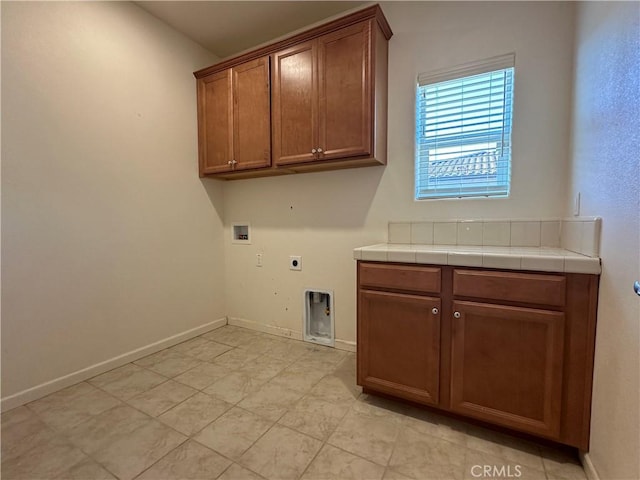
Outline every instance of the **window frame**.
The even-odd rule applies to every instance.
[[[443,69],[418,75],[416,84],[415,127],[414,190],[414,201],[425,201],[445,199],[478,198],[508,198],[511,193],[513,110],[515,67],[515,53],[511,53],[455,67]],[[478,181],[474,189],[472,179],[468,179],[466,184],[459,178],[445,183],[450,183],[452,187],[440,186],[431,189],[423,179],[427,174],[423,168],[425,159],[424,145],[426,109],[422,108],[421,88],[427,86],[455,80],[459,80],[495,72],[501,72],[505,79],[501,87],[508,96],[503,102],[501,117],[502,124],[496,128],[492,136],[496,145],[470,154],[456,156],[443,153],[444,157],[449,157],[459,171],[470,171],[469,165],[476,170],[483,165],[495,164],[497,180],[502,176],[502,181],[492,186],[486,181]],[[488,127],[485,131],[474,134],[463,135],[452,144],[461,148],[472,145],[472,137],[476,136],[478,143],[490,143],[488,135],[492,129]],[[444,140],[443,150],[448,148],[447,143],[452,142],[450,138]],[[446,165],[446,160],[438,160],[442,165]],[[478,154],[484,154],[482,158],[478,158]]]

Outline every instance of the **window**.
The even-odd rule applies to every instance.
[[[416,145],[415,200],[439,198],[494,196],[508,196],[510,187],[511,155],[511,139],[514,69],[514,55],[510,54],[443,72],[436,72],[419,76],[416,105]]]

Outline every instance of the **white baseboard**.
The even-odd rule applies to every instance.
[[[588,452],[584,452],[580,451],[579,453],[579,457],[583,466],[586,475],[588,480],[600,480],[600,477],[597,472],[592,462]]]
[[[337,339],[335,339],[335,348],[351,352],[356,352],[356,342]]]
[[[49,394],[144,357],[228,324],[242,327],[266,333],[302,341],[303,337],[302,332],[275,326],[263,324],[235,317],[228,317],[219,319],[201,326],[194,328],[115,357],[30,388],[4,398],[0,399],[0,411],[4,412],[43,397]],[[356,351],[356,342],[335,339],[335,348],[352,352]],[[589,479],[594,480],[600,480],[595,477]]]
[[[12,409],[43,397],[51,393],[83,381],[118,367],[200,335],[207,332],[223,326],[228,323],[225,317],[164,339],[88,367],[30,388],[1,399],[0,408],[2,412]]]
[[[228,317],[228,324],[262,332],[275,335],[302,341],[303,340],[303,336],[302,332],[271,325],[267,325],[249,320],[236,317]],[[335,348],[351,352],[356,352],[356,343],[351,341],[335,339]]]
[[[228,324],[266,333],[298,340],[303,340],[302,333],[297,331],[275,326],[262,324],[257,322],[235,317],[228,317]]]

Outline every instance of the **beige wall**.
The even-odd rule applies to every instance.
[[[389,166],[223,183],[195,176],[196,137],[194,82],[190,72],[216,60],[207,52],[129,3],[2,3],[2,393],[4,397],[227,315],[301,332],[303,287],[318,287],[336,290],[336,337],[350,343],[355,339],[355,266],[350,253],[354,247],[386,240],[386,221],[437,218],[553,217],[571,213],[573,195],[582,192],[582,215],[603,215],[601,297],[600,301],[593,414],[591,460],[603,479],[639,478],[638,303],[629,286],[639,275],[638,175],[637,138],[629,135],[631,118],[637,121],[638,59],[638,5],[590,3],[578,6],[573,153],[567,173],[574,6],[560,3],[444,3],[390,2],[382,5],[395,34],[390,44],[389,89]],[[412,201],[414,86],[416,74],[512,51],[516,51],[516,75],[512,195],[509,199],[418,202]],[[252,223],[252,245],[231,245],[230,225],[238,220]],[[286,261],[290,254],[303,255],[303,272],[289,272]],[[264,253],[264,267],[255,267],[255,253]]]
[[[572,196],[582,192],[582,215],[603,215],[601,286],[590,458],[602,479],[639,478],[639,307],[630,285],[639,276],[638,173],[638,140],[638,9],[635,3],[588,3],[578,6],[572,158],[567,172],[574,6],[560,3],[387,3],[382,5],[395,34],[390,44],[389,165],[385,168],[370,168],[223,183],[197,179],[194,82],[190,72],[213,62],[215,57],[132,5],[128,3],[2,3],[2,397],[7,396],[227,315],[300,332],[303,287],[318,287],[336,290],[336,337],[350,343],[355,339],[355,266],[350,254],[353,247],[386,240],[386,221],[437,218],[553,217],[572,213]],[[512,198],[418,202],[412,201],[414,86],[416,74],[512,51],[517,52]],[[253,244],[247,246],[231,245],[230,225],[238,220],[252,223]],[[286,266],[289,254],[303,255],[303,272],[290,272]],[[255,253],[264,253],[264,267],[255,267]]]
[[[223,281],[222,226],[222,192],[219,184],[201,182],[197,176],[195,83],[191,72],[215,61],[212,55],[129,2],[72,2],[2,3],[2,398],[225,316]]]
[[[577,12],[575,83],[573,123],[573,152],[570,167],[567,213],[572,211],[572,199],[577,192],[581,192],[582,214],[603,216],[601,245],[602,269],[600,287],[592,412],[591,447],[589,457],[601,479],[640,479],[640,383],[640,299],[632,291],[633,280],[640,280],[640,111],[638,100],[640,89],[640,9],[637,2],[587,2],[579,5]]]
[[[329,288],[335,290],[336,339],[355,341],[355,263],[352,259],[352,248],[386,240],[386,225],[389,220],[416,220],[432,218],[453,218],[556,217],[563,213],[568,149],[574,15],[572,3],[525,3],[389,2],[382,5],[394,33],[389,49],[389,103],[388,166],[229,182],[224,185],[225,207],[226,296],[227,315],[299,332],[302,328],[302,292],[304,287]],[[512,196],[507,199],[453,200],[417,202],[413,201],[414,119],[415,85],[417,74],[514,51],[516,55]],[[229,228],[232,222],[250,222],[254,239],[251,245],[231,245]],[[303,255],[303,272],[288,271],[288,255]],[[264,253],[264,267],[254,266],[257,252]]]

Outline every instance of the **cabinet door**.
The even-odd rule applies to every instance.
[[[272,106],[273,106],[272,118],[273,136],[272,141],[274,162],[278,165],[284,165],[314,161],[317,157],[314,151],[318,148],[317,109],[318,100],[317,87],[317,42],[313,40],[276,53],[272,56],[273,76]]]
[[[358,384],[382,392],[425,404],[438,404],[439,391],[440,300],[435,298],[393,293],[361,290],[359,296],[358,323]]]
[[[200,175],[230,171],[233,166],[229,163],[232,159],[233,143],[233,114],[232,91],[232,78],[230,70],[226,70],[198,80],[199,149],[199,157]]]
[[[453,303],[454,310],[451,361],[451,407],[454,411],[486,421],[553,438],[559,437],[560,421],[564,323],[564,314],[560,312],[459,301]]]
[[[372,152],[371,85],[372,81],[370,51],[370,22],[363,22],[323,36],[318,39],[319,123],[319,145],[322,150],[318,157],[320,161],[354,156],[367,156]]]
[[[233,75],[233,157],[235,170],[265,167],[271,166],[270,142],[269,64],[269,57],[264,57],[253,61],[245,63],[232,69]]]

